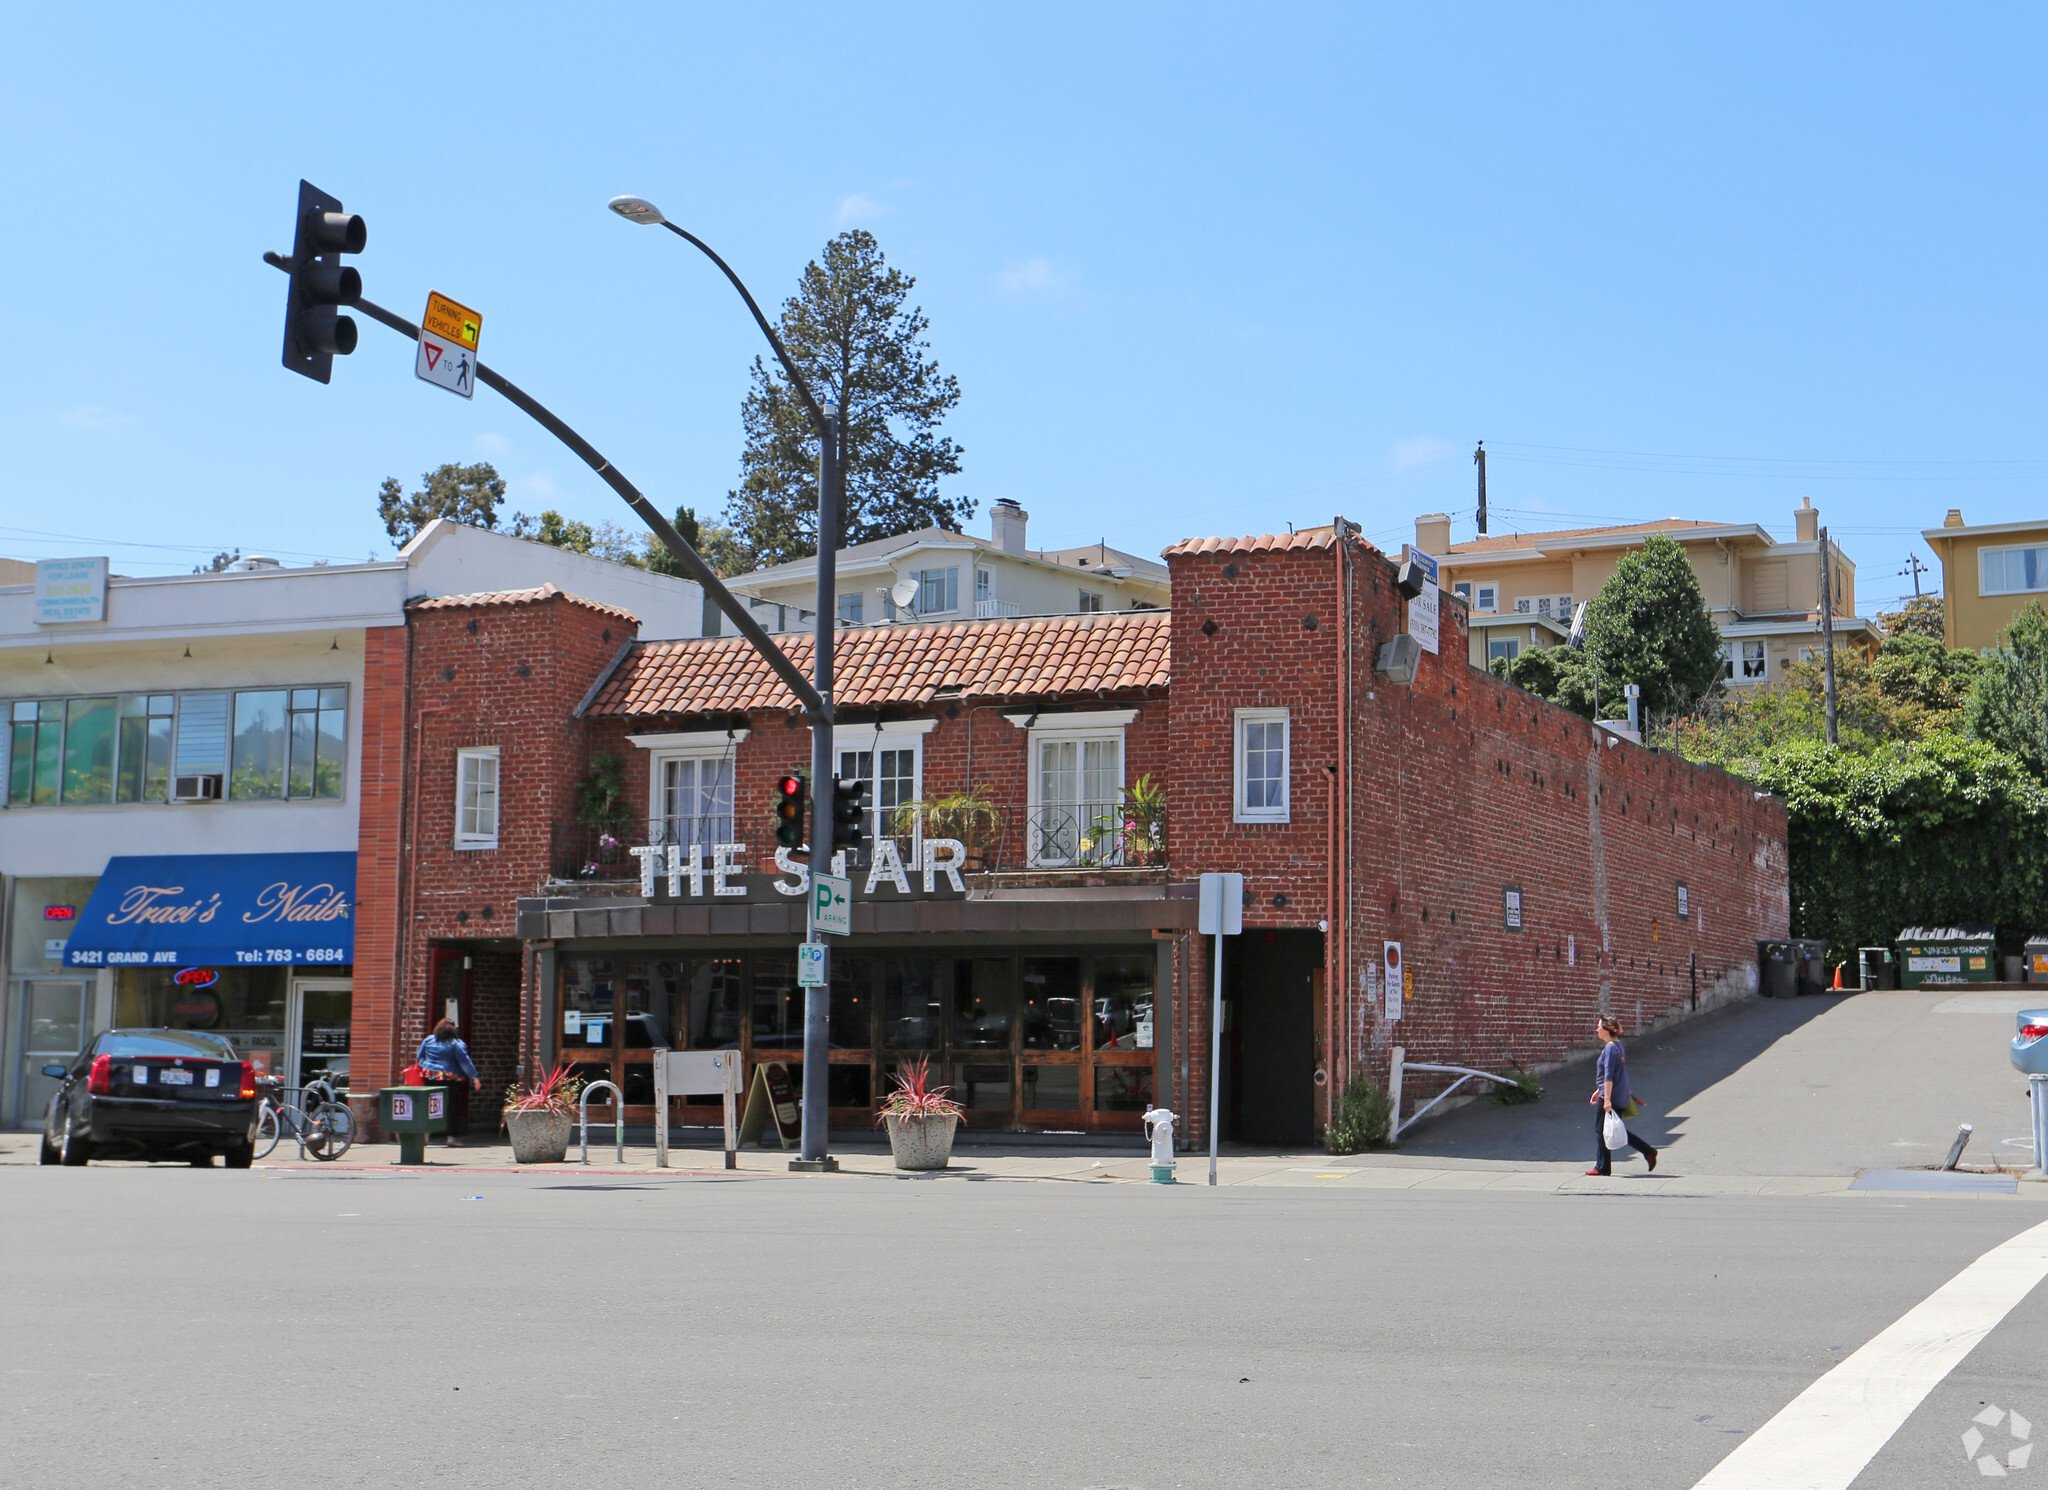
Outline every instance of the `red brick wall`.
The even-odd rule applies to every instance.
[[[1590,1045],[1594,1016],[1612,1011],[1632,1028],[1687,1008],[1694,988],[1709,996],[1742,984],[1758,938],[1786,935],[1789,919],[1784,807],[1729,775],[1622,741],[1467,664],[1464,604],[1443,597],[1440,654],[1426,655],[1414,686],[1393,685],[1372,671],[1379,646],[1403,626],[1391,562],[1355,542],[1348,591],[1352,610],[1349,709],[1341,709],[1345,593],[1334,549],[1214,554],[1174,558],[1173,731],[1170,814],[1175,879],[1214,869],[1247,873],[1246,926],[1331,927],[1327,1021],[1339,1034],[1318,1056],[1338,1087],[1354,1067],[1385,1085],[1390,1046],[1405,1045],[1410,1059],[1533,1066]],[[1283,826],[1232,822],[1233,710],[1270,704],[1291,709],[1291,821]],[[1415,985],[1398,1024],[1360,991],[1360,971],[1380,961],[1382,940],[1401,940]],[[1330,915],[1330,768],[1348,762],[1351,782],[1341,866],[1349,866],[1348,914]],[[1523,890],[1523,930],[1504,929],[1503,888]],[[1206,1006],[1195,1000],[1190,1022],[1199,1047],[1206,1043]],[[1205,1133],[1206,1085],[1197,1083],[1195,1133]],[[1678,882],[1688,885],[1691,915],[1675,914]]]
[[[362,739],[351,1036],[351,1088],[365,1118],[373,1113],[375,1088],[388,1083],[396,1068],[392,1060],[398,1037],[396,990],[399,982],[400,890],[402,879],[401,813],[406,722],[408,627],[400,626],[367,629],[365,670],[358,724]]]

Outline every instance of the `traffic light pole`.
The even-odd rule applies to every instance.
[[[710,597],[797,698],[813,721],[829,716],[823,697],[705,562],[652,503],[582,436],[516,385],[479,361],[474,369],[477,380],[493,388],[563,442],[626,501]],[[374,303],[358,298],[349,307],[417,342],[421,333],[416,325]],[[290,268],[282,255],[265,253],[265,261],[283,270]]]
[[[817,603],[814,620],[814,684],[827,705],[823,717],[813,721],[809,868],[813,887],[819,875],[831,873],[834,848],[836,765],[830,702],[833,694],[833,649],[836,625],[836,552],[840,542],[842,477],[838,446],[839,410],[830,406],[820,416]],[[813,1172],[838,1168],[829,1156],[829,1079],[831,963],[829,936],[815,928],[815,893],[807,913],[807,938],[823,945],[823,985],[806,987],[800,1145],[800,1157],[790,1167]]]

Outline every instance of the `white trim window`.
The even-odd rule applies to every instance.
[[[1766,643],[1761,639],[1744,639],[1737,642],[1724,642],[1720,649],[1723,665],[1724,681],[1742,684],[1750,684],[1765,681],[1767,676]],[[1738,669],[1737,650],[1738,646],[1740,650]]]
[[[1092,711],[1067,715],[1005,715],[1028,733],[1027,861],[1031,867],[1112,867],[1125,863],[1123,828],[1125,727],[1137,717],[1136,709]]]
[[[455,847],[460,850],[496,849],[499,841],[500,767],[499,747],[491,746],[457,750]]]
[[[648,837],[654,844],[673,844],[683,848],[733,842],[734,753],[729,747],[713,752],[654,751],[650,759],[650,783],[653,796]]]
[[[921,824],[907,825],[911,831],[899,832],[898,810],[922,799],[922,748],[924,737],[938,723],[935,719],[884,724],[878,732],[863,737],[851,729],[837,733],[838,779],[859,781],[869,792],[871,821],[866,825],[873,841],[893,837],[906,865],[917,862],[906,851],[922,838]]]
[[[918,570],[914,575],[919,587],[915,603],[915,610],[918,615],[948,614],[958,609],[958,566]]]
[[[1980,549],[1980,595],[2048,592],[2048,545]],[[1836,596],[1842,594],[1839,573],[1835,585]]]
[[[1264,708],[1235,710],[1233,820],[1242,823],[1288,823],[1290,804],[1289,784],[1291,759],[1289,710]]]

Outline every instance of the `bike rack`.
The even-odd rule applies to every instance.
[[[1511,1079],[1492,1073],[1459,1066],[1406,1062],[1405,1047],[1393,1047],[1390,1087],[1391,1109],[1388,1143],[1396,1141],[1402,1132],[1413,1126],[1429,1111],[1452,1095],[1469,1080],[1482,1079],[1504,1086],[1515,1085]],[[1459,1079],[1404,1121],[1401,1116],[1405,1073],[1410,1071],[1458,1074]]]
[[[580,1163],[588,1165],[588,1107],[591,1096],[597,1089],[604,1088],[612,1093],[612,1105],[614,1110],[615,1162],[623,1165],[623,1093],[617,1085],[609,1081],[596,1081],[584,1087],[579,1104],[581,1138],[580,1143]]]

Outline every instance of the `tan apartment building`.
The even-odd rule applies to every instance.
[[[1438,559],[1441,588],[1465,600],[1469,609],[1469,659],[1476,667],[1565,641],[1578,607],[1599,592],[1625,555],[1640,549],[1647,535],[1662,534],[1679,543],[1691,563],[1723,642],[1724,678],[1731,687],[1775,681],[1789,664],[1815,655],[1820,644],[1819,513],[1807,499],[1795,513],[1795,540],[1783,543],[1758,524],[1725,524],[1675,518],[1628,525],[1534,533],[1493,534],[1452,544],[1448,515],[1432,514],[1417,518],[1416,546]],[[1837,642],[1875,649],[1878,629],[1855,614],[1855,564],[1832,544],[1831,598]]]
[[[1942,564],[1944,637],[1947,646],[1986,651],[1994,649],[2016,613],[2030,602],[2048,606],[2048,520],[1967,526],[1959,509],[1951,508],[1942,527],[1921,533]]]

